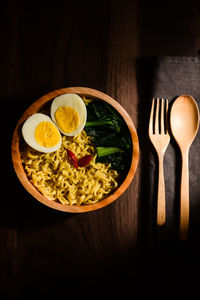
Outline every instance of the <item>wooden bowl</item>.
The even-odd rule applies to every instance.
[[[54,209],[67,212],[74,213],[79,213],[91,211],[99,209],[106,206],[114,201],[126,190],[133,179],[137,168],[139,157],[139,143],[137,133],[134,125],[130,117],[123,107],[119,103],[109,96],[99,91],[93,89],[81,87],[71,87],[69,88],[65,88],[53,91],[47,94],[40,98],[36,101],[27,109],[19,120],[14,131],[13,135],[11,148],[13,165],[16,173],[19,179],[26,190],[35,198],[42,203]],[[83,96],[101,99],[101,100],[105,101],[114,107],[120,114],[123,118],[127,125],[130,131],[132,138],[133,149],[132,156],[132,160],[131,164],[130,169],[125,179],[118,189],[116,190],[106,198],[94,204],[84,205],[80,206],[76,205],[77,206],[64,205],[55,201],[48,199],[37,190],[31,183],[28,179],[23,167],[21,158],[20,149],[20,142],[22,139],[21,129],[23,124],[26,119],[34,113],[41,111],[44,108],[48,101],[50,101],[57,96],[66,93],[74,93]]]

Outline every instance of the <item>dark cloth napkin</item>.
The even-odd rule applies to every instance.
[[[163,227],[157,228],[156,223],[157,185],[158,179],[158,163],[156,153],[148,137],[148,126],[151,106],[153,97],[166,98],[169,100],[169,110],[175,98],[182,94],[188,94],[193,96],[200,109],[200,59],[197,55],[196,57],[154,57],[142,59],[138,62],[138,71],[139,117],[138,132],[140,141],[142,174],[141,175],[140,208],[140,228],[144,239],[148,240],[149,244],[153,249],[161,242],[165,245],[175,244],[179,243],[179,211],[180,187],[181,165],[180,151],[175,141],[172,137],[164,158],[164,170],[166,194],[166,223]],[[190,149],[189,158],[190,194],[190,219],[189,240],[200,244],[200,129]]]

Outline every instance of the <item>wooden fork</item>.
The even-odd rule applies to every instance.
[[[165,191],[164,175],[163,168],[163,163],[164,155],[170,140],[170,136],[168,130],[168,123],[167,119],[168,109],[168,100],[163,98],[161,99],[157,98],[157,100],[153,99],[151,110],[149,125],[149,137],[157,153],[158,157],[159,164],[158,183],[157,206],[157,224],[162,225],[165,223],[166,217]]]

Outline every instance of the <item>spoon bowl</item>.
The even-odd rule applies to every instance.
[[[170,120],[171,130],[174,137],[176,141],[179,146],[181,152],[182,164],[181,182],[180,195],[180,238],[183,240],[187,239],[188,234],[189,222],[189,164],[188,160],[189,152],[190,147],[197,133],[199,126],[199,110],[196,102],[192,96],[188,95],[180,95],[175,101],[172,106],[171,111]]]
[[[172,107],[170,119],[172,132],[180,148],[185,148],[190,147],[195,137],[198,130],[199,124],[199,112],[197,104],[193,97],[189,95],[182,95],[177,98]]]

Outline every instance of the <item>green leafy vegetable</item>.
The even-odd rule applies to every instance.
[[[114,153],[120,152],[124,152],[123,150],[117,147],[97,147],[96,150],[97,150],[98,158],[100,158],[104,156],[110,155]]]
[[[105,126],[99,126],[97,127],[85,127],[85,129],[88,135],[91,136],[96,147],[98,146],[111,147],[121,147],[127,149],[129,149],[131,146],[131,140],[129,136],[127,136],[127,137],[120,132],[118,133],[110,128],[109,128]]]
[[[118,171],[121,176],[120,176],[122,180],[126,174],[130,166],[130,157],[129,153],[123,152],[117,152],[109,155],[100,157],[97,158],[97,162],[108,163],[108,162],[112,164],[111,165],[113,169]]]
[[[85,128],[84,128],[87,134],[92,137],[92,139],[97,151],[97,162],[111,163],[111,167],[116,170],[120,172],[125,174],[128,170],[130,166],[131,160],[132,145],[131,136],[128,128],[126,124],[118,112],[110,105],[101,101],[96,100],[92,102],[87,105],[87,120]]]
[[[109,125],[112,128],[118,132],[120,132],[120,126],[117,121],[117,120],[113,118],[107,117],[108,118],[101,119],[96,121],[86,122],[86,127],[97,126]]]

